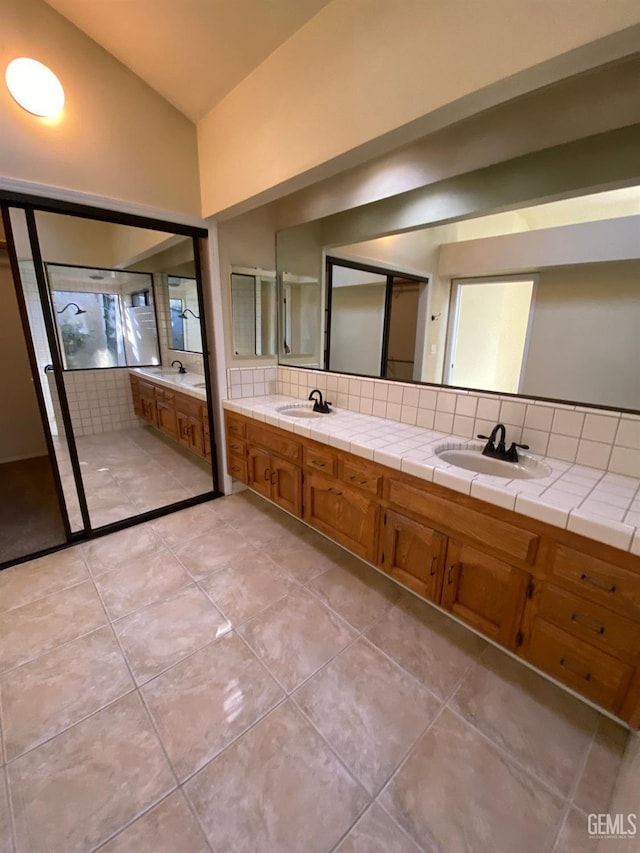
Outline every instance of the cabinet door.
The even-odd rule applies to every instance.
[[[157,426],[165,433],[173,438],[177,438],[177,421],[176,412],[173,403],[169,403],[156,401],[157,421]]]
[[[188,431],[189,435],[189,448],[195,453],[202,457],[205,457],[205,450],[204,429],[202,421],[199,417],[189,416],[189,427]]]
[[[247,463],[248,467],[248,485],[256,491],[268,498],[271,498],[270,461],[270,457],[267,452],[255,447],[250,447],[248,451]]]
[[[190,449],[190,433],[189,435],[190,420],[189,415],[180,410],[176,410],[177,438],[180,443]]]
[[[155,426],[157,425],[157,413],[156,402],[154,398],[146,395],[147,394],[141,394],[140,399],[141,413],[142,417]]]
[[[478,630],[512,650],[517,644],[516,640],[530,580],[530,574],[458,541],[449,540],[444,571],[441,605]]]
[[[442,534],[392,511],[386,511],[381,546],[381,563],[384,571],[419,594],[436,602],[439,601],[442,584],[444,557],[446,549],[446,537]]]
[[[375,559],[376,549],[375,536],[377,527],[378,507],[376,498],[366,493],[346,486],[338,481],[324,477],[315,473],[310,473],[304,477],[304,520],[353,552],[369,560]]]
[[[291,463],[271,456],[271,471],[270,478],[272,486],[271,493],[272,500],[296,516],[301,516],[302,506],[302,473],[299,467]]]

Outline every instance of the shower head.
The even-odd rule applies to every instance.
[[[81,308],[74,302],[70,302],[57,312],[59,314],[63,313],[71,306],[75,307],[75,315],[80,315],[86,313],[86,310]]]

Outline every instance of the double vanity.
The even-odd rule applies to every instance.
[[[522,455],[518,463],[482,456],[483,444],[346,411],[317,415],[309,404],[276,395],[224,401],[228,473],[467,625],[637,728],[640,724],[640,556],[505,507],[507,494],[499,485],[515,478],[531,478],[546,483],[565,476],[568,465]],[[469,496],[469,478],[478,471],[487,476],[486,501]],[[407,436],[415,460],[383,449]]]
[[[203,376],[197,373],[179,373],[174,369],[170,370],[159,368],[132,368],[129,372],[135,414],[181,445],[206,461],[211,462],[211,450],[210,431],[207,406],[206,383]]]

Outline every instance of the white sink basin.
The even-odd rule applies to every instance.
[[[312,408],[297,406],[282,406],[277,409],[277,412],[288,417],[308,419],[311,418],[320,418],[326,416],[322,413],[314,412]]]
[[[551,468],[545,463],[537,461],[533,464],[525,460],[513,463],[482,455],[481,450],[465,449],[444,449],[435,453],[441,460],[451,465],[475,472],[508,479],[533,479],[547,477],[551,472]]]

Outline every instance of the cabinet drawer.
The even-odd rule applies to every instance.
[[[304,465],[331,476],[336,476],[338,463],[337,456],[328,449],[320,448],[314,448],[304,447]]]
[[[640,618],[640,576],[632,572],[591,556],[583,554],[565,546],[558,546],[552,563],[552,576],[555,582],[608,608],[636,619]]]
[[[244,438],[246,434],[246,425],[244,421],[239,420],[228,414],[226,416],[226,428],[228,433],[239,437]]]
[[[228,472],[230,476],[245,483],[248,483],[248,470],[246,461],[237,458],[233,456],[228,456]]]
[[[300,462],[302,455],[302,448],[301,443],[292,438],[289,438],[284,434],[270,430],[258,424],[250,423],[247,426],[247,437],[250,443],[269,450],[286,459]]]
[[[155,385],[153,383],[143,380],[138,380],[138,386],[140,393],[145,393],[149,395],[149,396],[153,396],[154,394]]]
[[[631,662],[636,658],[638,642],[636,636],[638,632],[635,623],[589,600],[579,597],[549,583],[541,594],[538,614],[580,639],[618,657]]]
[[[484,545],[489,549],[530,564],[535,564],[539,541],[538,535],[427,492],[400,481],[389,479],[388,484],[388,501],[401,511],[410,511],[432,522],[434,526]]]
[[[579,640],[543,619],[536,618],[527,647],[527,658],[535,665],[600,705],[613,711],[618,711],[628,687],[633,671],[632,667],[605,653]]]
[[[229,437],[227,447],[228,453],[242,459],[246,458],[247,453],[246,442],[240,439],[233,437]]]
[[[175,398],[175,392],[155,386],[154,391],[156,399],[161,400],[165,402],[172,402]]]
[[[345,460],[341,461],[340,472],[340,476],[343,481],[349,485],[357,487],[373,494],[378,494],[379,485],[382,479],[379,469],[358,460]]]

